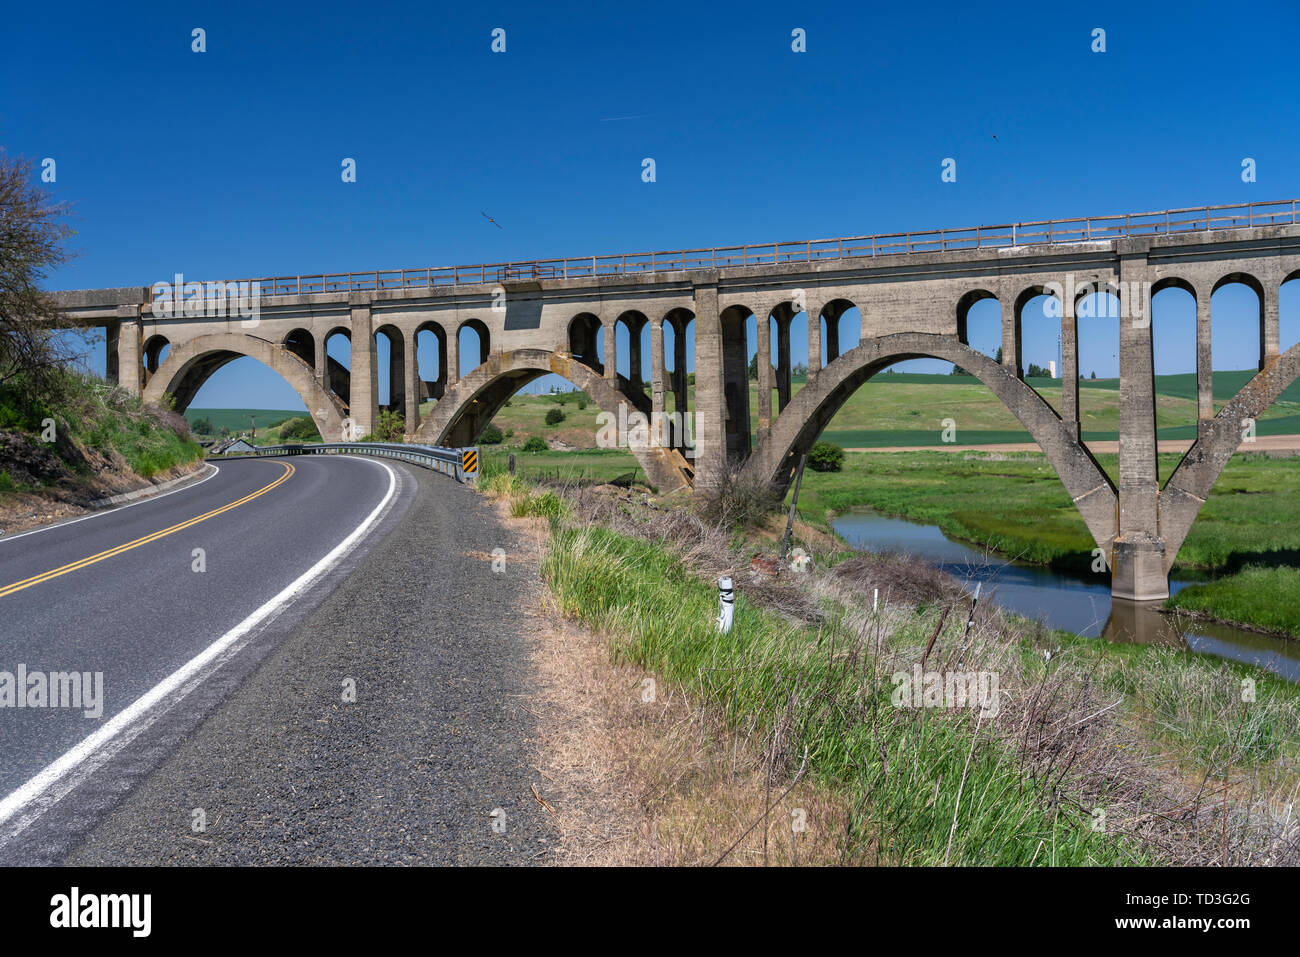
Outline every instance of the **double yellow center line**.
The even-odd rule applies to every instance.
[[[238,500],[185,521],[99,553],[0,588],[0,598],[113,557],[180,531],[236,508],[273,490],[286,482],[297,471],[293,465],[283,462],[276,462],[284,471],[275,481]]]

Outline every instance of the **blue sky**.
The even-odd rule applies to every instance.
[[[1299,130],[1294,120],[1300,4],[1262,1],[1243,8],[1204,3],[916,4],[813,6],[770,3],[597,5],[263,4],[109,4],[13,5],[0,51],[0,142],[10,153],[57,160],[56,197],[76,204],[76,261],[52,278],[53,288],[143,285],[180,273],[203,279],[487,262],[812,238],[1300,197]],[[249,358],[217,372],[193,405],[301,408],[288,384]],[[1214,297],[1216,368],[1253,367],[1254,297],[1237,286]],[[1192,371],[1191,302],[1177,293],[1157,300],[1157,372]],[[1117,327],[1104,322],[1083,332],[1081,368],[1115,374]],[[1055,333],[1048,320],[1027,324],[1026,362],[1056,358]],[[1300,282],[1283,289],[1283,347],[1300,339]],[[357,159],[357,183],[344,184],[339,175],[343,157]],[[971,340],[996,336],[991,322],[976,314]],[[957,159],[957,183],[939,180],[944,157]],[[207,53],[190,52],[194,27],[206,30]],[[807,53],[791,52],[791,30],[806,30]],[[641,182],[642,158],[655,159],[657,182]],[[506,53],[489,50],[495,27],[506,29]],[[1241,181],[1245,157],[1257,161],[1257,182]],[[1106,53],[1090,50],[1096,27],[1106,30]],[[795,335],[796,361],[806,356],[806,334]],[[851,316],[846,346],[857,341]]]

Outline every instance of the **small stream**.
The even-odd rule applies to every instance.
[[[910,554],[948,573],[973,589],[976,582],[985,582],[984,591],[999,607],[1053,627],[1085,636],[1140,643],[1158,643],[1189,648],[1196,652],[1258,665],[1295,682],[1300,682],[1300,643],[1225,625],[1181,619],[1159,613],[1152,604],[1111,599],[1108,574],[1086,577],[986,556],[971,546],[947,538],[938,527],[889,517],[867,510],[856,510],[837,516],[831,524],[854,548]],[[1169,583],[1173,593],[1197,582],[1183,580]]]

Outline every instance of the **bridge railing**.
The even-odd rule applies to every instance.
[[[1281,201],[1198,207],[1083,218],[1049,220],[815,240],[517,262],[264,278],[239,282],[258,282],[261,297],[359,291],[380,291],[467,284],[484,284],[523,280],[566,279],[645,274],[689,269],[818,262],[838,259],[974,249],[1089,243],[1133,236],[1149,236],[1300,223],[1297,213],[1297,199]]]
[[[402,461],[449,475],[463,483],[473,483],[478,473],[478,448],[453,448],[395,443],[304,443],[258,447],[249,452],[241,452],[222,457],[236,458],[326,454],[359,454]]]

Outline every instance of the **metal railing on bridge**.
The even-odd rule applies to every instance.
[[[237,282],[258,282],[261,297],[340,292],[397,290],[449,285],[644,274],[688,269],[817,262],[836,259],[1033,245],[1065,245],[1111,240],[1122,237],[1162,235],[1299,223],[1296,199],[1283,201],[1198,207],[1072,219],[1061,219],[815,240],[517,262],[262,278]]]
[[[326,454],[358,454],[398,460],[446,474],[463,483],[474,483],[478,473],[478,447],[452,448],[396,443],[304,443],[273,446],[255,447],[252,451],[223,454],[222,458],[257,457]]]

